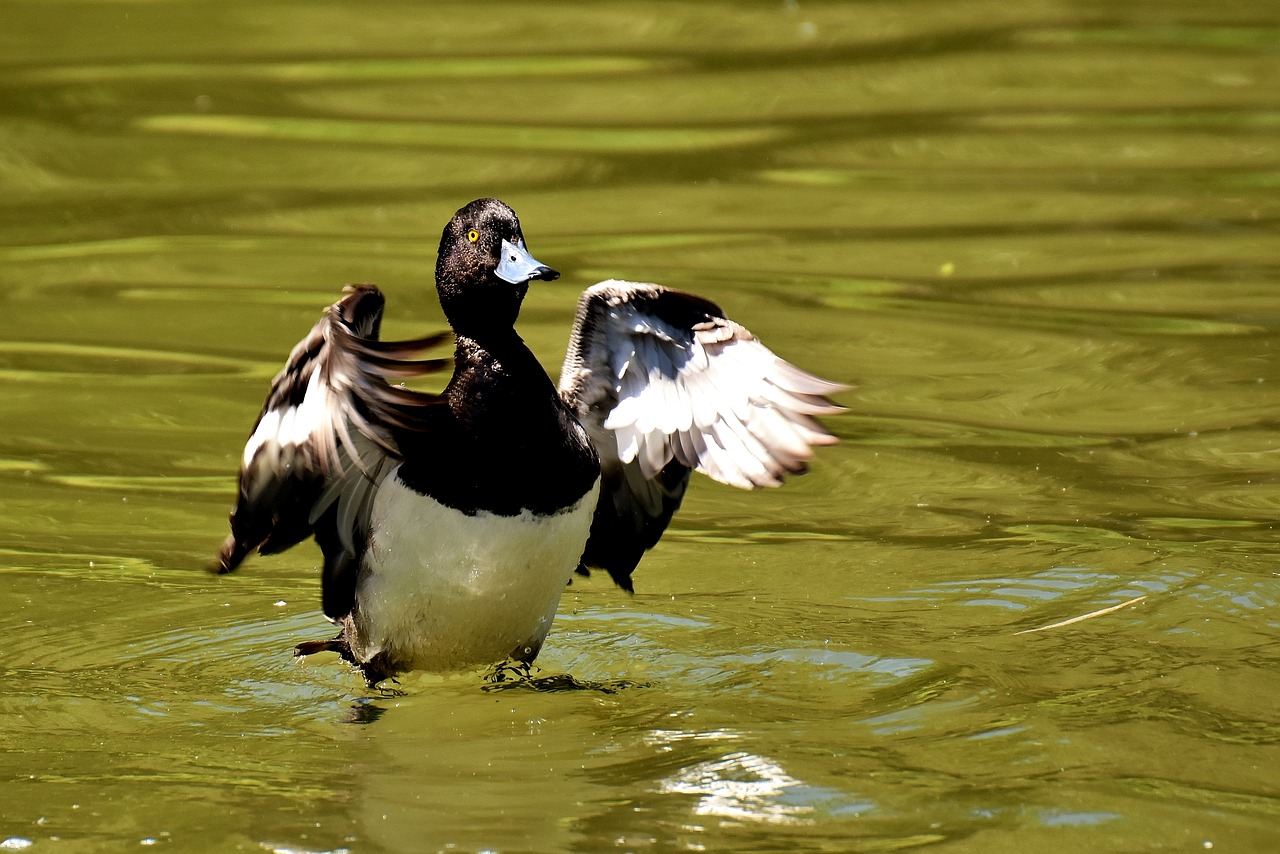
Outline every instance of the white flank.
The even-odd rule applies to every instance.
[[[357,592],[352,650],[362,662],[383,651],[395,663],[416,669],[447,670],[500,661],[512,655],[535,654],[549,632],[560,597],[581,556],[589,532],[599,489],[599,481],[572,507],[551,516],[536,516],[527,510],[511,518],[481,511],[472,517],[446,507],[403,486],[396,469],[387,476],[374,501],[370,539]]]

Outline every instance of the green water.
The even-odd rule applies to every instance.
[[[1270,851],[1280,848],[1279,575],[1280,369],[1280,18],[1272,4],[1031,2],[478,4],[6,0],[0,11],[0,612],[0,841],[33,850],[524,851]],[[292,644],[329,632],[318,611],[318,551],[309,544],[221,579],[200,571],[224,533],[241,448],[274,370],[344,283],[376,280],[389,294],[388,336],[420,336],[443,323],[429,280],[440,227],[462,203],[497,194],[519,211],[531,250],[565,276],[530,293],[520,329],[548,366],[558,366],[579,289],[607,276],[657,281],[710,296],[792,362],[855,385],[812,474],[776,491],[746,493],[700,481],[628,596],[598,577],[572,585],[540,661],[545,673],[637,684],[616,692],[485,690],[481,676],[404,678],[398,696],[371,692],[332,655],[295,665]]]

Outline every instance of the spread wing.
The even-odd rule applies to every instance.
[[[413,361],[406,358],[442,341],[444,334],[400,342],[377,341],[385,299],[372,284],[345,287],[344,296],[327,310],[308,335],[293,349],[283,370],[276,377],[243,453],[237,504],[230,517],[231,533],[218,552],[217,571],[232,572],[253,550],[263,554],[279,552],[314,534],[325,552],[324,612],[337,620],[350,610],[358,550],[367,533],[369,513],[376,486],[400,457],[394,433],[423,429],[426,408],[434,404],[437,397],[389,384],[391,380],[428,374],[448,363],[438,360]]]
[[[815,447],[837,441],[813,417],[843,411],[824,396],[848,388],[800,370],[772,353],[745,328],[726,318],[716,305],[696,296],[650,284],[609,281],[590,287],[582,296],[560,380],[560,393],[587,430],[602,460],[602,490],[582,564],[606,569],[620,586],[631,590],[630,574],[644,552],[656,543],[683,499],[692,469],[742,489],[781,485],[786,475],[803,473]]]

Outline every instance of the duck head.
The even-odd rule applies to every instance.
[[[530,281],[536,279],[552,281],[560,277],[558,272],[536,260],[527,250],[518,219],[512,209],[498,199],[488,198],[471,202],[456,213],[443,230],[436,267],[436,283],[442,307],[452,327],[461,335],[512,329]]]

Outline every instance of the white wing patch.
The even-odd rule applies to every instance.
[[[312,371],[301,405],[273,409],[263,415],[244,450],[243,463],[248,465],[260,449],[270,444],[295,448],[315,440],[318,433],[332,417],[329,411],[330,405],[325,385],[320,380],[320,371]]]

